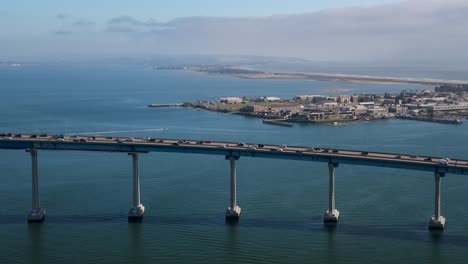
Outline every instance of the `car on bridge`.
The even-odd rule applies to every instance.
[[[448,158],[442,158],[444,159],[439,159],[438,162],[440,165],[444,165],[445,166],[449,165],[450,159]]]

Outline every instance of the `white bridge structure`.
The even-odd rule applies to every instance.
[[[226,220],[238,220],[241,214],[241,209],[237,203],[236,176],[236,161],[242,157],[252,157],[324,162],[328,164],[329,174],[329,203],[324,215],[324,222],[336,223],[339,219],[340,214],[335,205],[335,172],[340,164],[345,164],[397,168],[430,172],[434,175],[435,188],[434,214],[429,221],[429,229],[445,229],[445,219],[441,214],[441,179],[447,174],[457,174],[468,175],[468,160],[413,155],[351,150],[320,148],[264,144],[193,140],[171,139],[137,138],[90,136],[70,136],[41,134],[37,135],[13,134],[0,134],[0,149],[13,150],[24,149],[30,153],[32,162],[32,208],[28,216],[28,222],[42,222],[45,216],[45,209],[40,206],[38,166],[37,158],[39,151],[91,151],[128,153],[132,157],[133,165],[133,185],[132,206],[129,211],[128,216],[129,220],[141,220],[146,210],[140,199],[140,179],[138,171],[138,158],[140,154],[152,152],[171,152],[176,153],[222,155],[230,164],[230,202],[226,212]]]

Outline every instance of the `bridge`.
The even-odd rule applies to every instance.
[[[32,208],[28,216],[28,222],[42,222],[45,216],[45,209],[40,206],[38,168],[37,156],[39,150],[68,151],[91,151],[127,153],[132,157],[133,165],[133,189],[132,206],[129,211],[128,217],[130,221],[143,219],[145,208],[140,200],[140,179],[138,171],[138,158],[140,154],[152,152],[164,152],[220,155],[230,162],[230,202],[226,212],[226,220],[238,220],[242,210],[237,204],[236,177],[236,161],[241,157],[251,157],[323,162],[328,163],[329,175],[329,196],[328,207],[324,214],[324,223],[337,223],[340,214],[335,205],[335,171],[339,164],[346,164],[395,168],[430,172],[434,174],[435,186],[434,215],[429,219],[429,229],[445,229],[445,219],[441,214],[441,179],[447,174],[457,174],[468,175],[468,160],[454,159],[406,154],[308,147],[304,146],[293,146],[236,142],[205,141],[197,140],[116,137],[72,136],[37,134],[39,135],[13,134],[0,134],[0,149],[19,150],[23,149],[30,153],[32,162]]]

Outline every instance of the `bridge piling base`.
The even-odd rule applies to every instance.
[[[226,220],[238,220],[240,217],[241,212],[241,208],[240,207],[236,205],[234,208],[228,207],[227,211],[226,212]]]
[[[433,216],[429,221],[429,229],[432,230],[443,230],[445,227],[446,220],[443,216],[439,216],[439,218],[438,219]]]
[[[37,222],[41,222],[44,220],[45,216],[45,209],[43,208],[39,208],[37,209],[33,209],[29,212],[28,217],[28,222],[31,223]]]
[[[324,215],[324,222],[327,223],[337,223],[339,219],[340,212],[336,209],[334,209],[331,213],[330,210],[326,210],[325,214]]]
[[[128,213],[128,220],[131,221],[141,221],[144,215],[145,211],[145,207],[141,204],[140,204],[136,207],[131,207]]]

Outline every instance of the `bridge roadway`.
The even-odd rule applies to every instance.
[[[468,175],[468,160],[451,159],[446,166],[439,163],[441,157],[419,156],[408,154],[375,152],[365,151],[304,147],[300,146],[289,146],[265,144],[240,144],[236,142],[205,141],[191,140],[112,137],[68,136],[61,138],[50,136],[38,136],[34,138],[24,134],[19,137],[0,137],[0,149],[28,149],[32,148],[46,150],[102,151],[107,152],[138,152],[142,153],[153,152],[168,152],[202,154],[207,154],[229,156],[269,158],[326,162],[371,166],[388,167],[416,170]]]
[[[202,154],[221,155],[230,160],[231,170],[231,202],[226,214],[227,218],[239,218],[241,209],[236,205],[236,177],[235,162],[241,157],[273,158],[280,159],[327,162],[329,167],[329,206],[324,217],[325,222],[337,222],[340,213],[335,209],[334,192],[334,178],[335,168],[340,164],[347,164],[405,169],[434,172],[436,186],[435,213],[430,222],[430,228],[444,229],[445,219],[440,214],[440,178],[447,174],[461,174],[468,175],[468,160],[454,159],[442,159],[441,157],[421,156],[410,154],[376,152],[352,150],[321,148],[315,148],[303,146],[293,146],[231,142],[171,139],[138,138],[118,137],[70,136],[52,136],[44,134],[37,135],[15,134],[0,134],[0,149],[24,149],[31,152],[33,176],[33,209],[28,220],[34,221],[43,219],[44,213],[39,205],[37,167],[37,150],[61,150],[84,151],[119,152],[129,153],[133,158],[134,176],[133,205],[129,213],[129,218],[141,218],[144,213],[144,207],[140,203],[138,165],[138,154],[152,152],[168,152]]]

